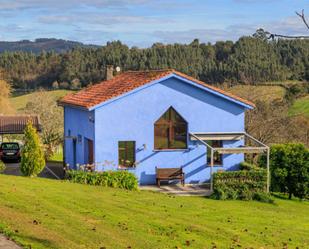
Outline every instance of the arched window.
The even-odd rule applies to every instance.
[[[187,122],[177,113],[173,107],[171,107],[154,123],[154,145],[155,149],[187,149]]]

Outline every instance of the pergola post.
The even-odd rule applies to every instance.
[[[270,149],[268,146],[267,151],[267,193],[269,193],[270,185],[270,168],[269,170],[270,166]]]
[[[214,151],[215,150],[211,149],[211,163],[210,167],[211,165],[210,172],[210,190],[213,191],[213,173],[214,157]]]

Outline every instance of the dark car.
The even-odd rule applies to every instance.
[[[0,159],[3,161],[9,161],[20,162],[21,158],[20,153],[20,147],[18,143],[14,142],[5,142],[1,144],[0,149]]]

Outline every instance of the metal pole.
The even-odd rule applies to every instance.
[[[214,151],[215,150],[211,149],[211,166],[210,173],[211,177],[210,182],[210,190],[213,191],[213,172],[214,158],[213,159],[214,155]]]
[[[270,149],[268,146],[267,151],[267,193],[269,193],[270,185],[270,168],[269,170],[270,166]]]

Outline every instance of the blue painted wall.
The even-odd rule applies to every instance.
[[[66,121],[76,128],[75,132],[93,137],[95,132],[95,159],[98,170],[116,169],[118,161],[118,141],[136,141],[136,160],[138,164],[136,168],[129,170],[137,175],[141,184],[155,184],[155,167],[183,167],[186,175],[186,183],[200,183],[210,180],[210,167],[206,163],[206,148],[197,142],[189,141],[187,150],[171,151],[154,151],[154,123],[171,105],[188,123],[188,132],[231,132],[244,131],[244,107],[188,84],[176,78],[169,79],[134,92],[122,98],[109,102],[94,110],[95,126],[90,125],[86,114],[70,110],[66,116]],[[239,162],[243,161],[243,155],[225,155],[223,159],[223,167],[215,167],[215,169],[236,170]],[[224,141],[224,147],[241,145],[243,141]],[[78,122],[73,115],[78,115]],[[147,146],[143,150],[143,144]],[[67,154],[71,153],[68,149]],[[84,114],[85,118],[81,119]]]
[[[65,160],[66,164],[69,164],[71,168],[74,168],[74,165],[79,164],[84,164],[88,163],[88,158],[87,154],[88,148],[87,149],[88,144],[86,143],[86,139],[94,140],[94,112],[66,106],[64,108],[64,132],[65,136],[76,137],[76,158],[74,164],[74,142],[72,138],[65,138]]]

